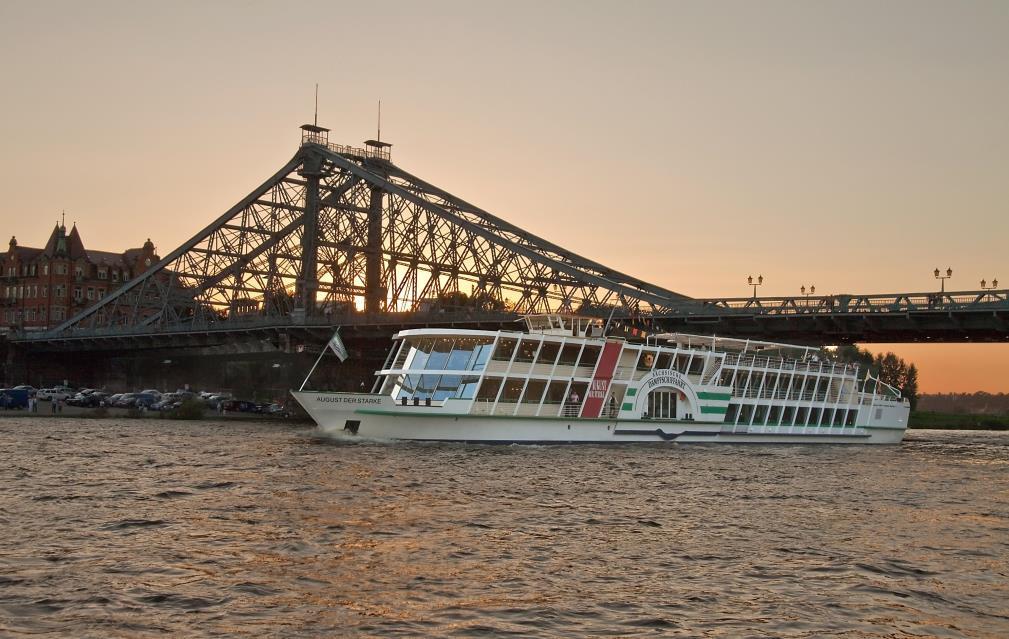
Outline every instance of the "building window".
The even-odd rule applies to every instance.
[[[112,273],[112,281],[114,282],[118,282],[119,280],[119,273],[117,270],[113,270]]]
[[[89,300],[93,300],[94,298],[95,289],[92,287],[88,287],[87,290],[87,299]]]
[[[100,268],[98,271],[98,279],[102,280],[106,280],[108,277],[108,270],[105,268]]]
[[[104,288],[99,288],[97,292],[98,294],[98,299],[103,299],[105,295],[105,291],[106,292]]]
[[[36,265],[31,263],[30,268],[30,275],[35,277],[36,273]]]
[[[83,268],[79,266],[75,268],[75,277],[78,278],[83,278]]]
[[[74,291],[73,293],[74,299],[78,301],[82,299],[82,291],[81,287],[77,286],[79,287],[74,287]]]
[[[49,273],[49,267],[48,263],[44,263],[46,264],[43,264],[42,271],[43,275],[48,275]]]
[[[48,286],[43,286],[42,289],[42,297],[47,299],[48,295]]]
[[[57,285],[55,288],[55,297],[61,298],[65,297],[65,290],[63,285]]]

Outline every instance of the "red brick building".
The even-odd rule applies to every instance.
[[[54,327],[101,299],[107,294],[144,271],[160,259],[150,238],[142,246],[117,253],[86,249],[75,224],[68,234],[64,225],[56,224],[44,248],[19,246],[15,237],[11,238],[8,251],[0,256],[0,332],[12,328],[23,328],[27,330],[41,330]]]

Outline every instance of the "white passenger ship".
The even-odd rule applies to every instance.
[[[653,335],[640,343],[603,335],[603,323],[598,319],[554,314],[525,317],[528,332],[437,329],[429,328],[400,331],[372,393],[293,391],[294,396],[323,430],[379,439],[505,443],[753,442],[762,443],[900,443],[906,428],[910,405],[896,389],[870,376],[861,377],[856,365],[830,361],[819,349],[760,341],[698,336],[677,333]]]

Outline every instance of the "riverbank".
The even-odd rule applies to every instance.
[[[57,412],[53,412],[51,402],[43,401],[39,403],[37,412],[29,412],[25,409],[0,410],[0,418],[73,418],[96,419],[139,419],[172,420],[178,419],[223,420],[294,422],[312,421],[307,417],[295,415],[287,417],[255,413],[232,411],[219,412],[208,408],[200,416],[190,417],[175,417],[166,412],[150,411],[139,411],[135,409],[78,407],[63,405]]]
[[[1009,415],[958,414],[927,411],[916,411],[910,414],[909,423],[909,428],[914,429],[978,430],[1004,431],[1009,430]]]

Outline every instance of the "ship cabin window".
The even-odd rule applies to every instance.
[[[559,365],[574,366],[577,361],[581,348],[579,344],[565,344],[562,349],[559,362]]]
[[[740,405],[736,404],[730,403],[727,408],[726,414],[724,420],[725,422],[730,423],[734,423],[736,419]]]
[[[441,401],[452,398],[470,399],[474,397],[479,380],[478,376],[422,374],[398,375],[392,392],[393,398],[398,401],[402,398]]]
[[[677,392],[672,390],[657,390],[651,392],[648,397],[647,404],[647,411],[650,418],[655,419],[676,419]]]
[[[601,352],[600,346],[586,345],[582,352],[578,366],[594,368],[595,367]]]
[[[548,384],[546,391],[545,404],[558,405],[563,403],[567,396],[568,381],[553,380]]]
[[[518,341],[513,338],[501,338],[493,355],[492,359],[496,361],[510,361]]]
[[[663,370],[672,368],[673,354],[668,352],[660,352],[658,355],[656,365],[656,369],[663,369]]]
[[[449,371],[473,371],[482,370],[486,364],[494,339],[490,337],[458,338],[445,337],[412,339],[404,344],[403,349],[397,357],[396,368],[404,368],[410,370]]]
[[[537,363],[541,365],[545,365],[552,366],[556,361],[560,352],[560,345],[558,342],[548,341],[544,341],[541,346]]]
[[[529,380],[523,395],[522,403],[527,404],[534,404],[538,405],[543,397],[546,386],[546,382],[541,380]]]
[[[533,362],[539,349],[540,344],[540,340],[533,338],[523,338],[519,343],[515,358],[515,362],[524,362],[529,363]]]
[[[496,398],[500,389],[502,380],[500,378],[489,377],[485,378],[478,391],[476,397],[478,401],[486,401],[493,402]]]
[[[700,374],[702,371],[705,359],[703,356],[704,355],[696,354],[695,355],[689,364],[689,374]]]
[[[505,380],[499,401],[509,403],[517,403],[521,396],[526,379],[522,378],[509,378]]]
[[[640,371],[647,371],[652,369],[655,365],[656,356],[654,350],[650,349],[642,349],[635,368]]]

